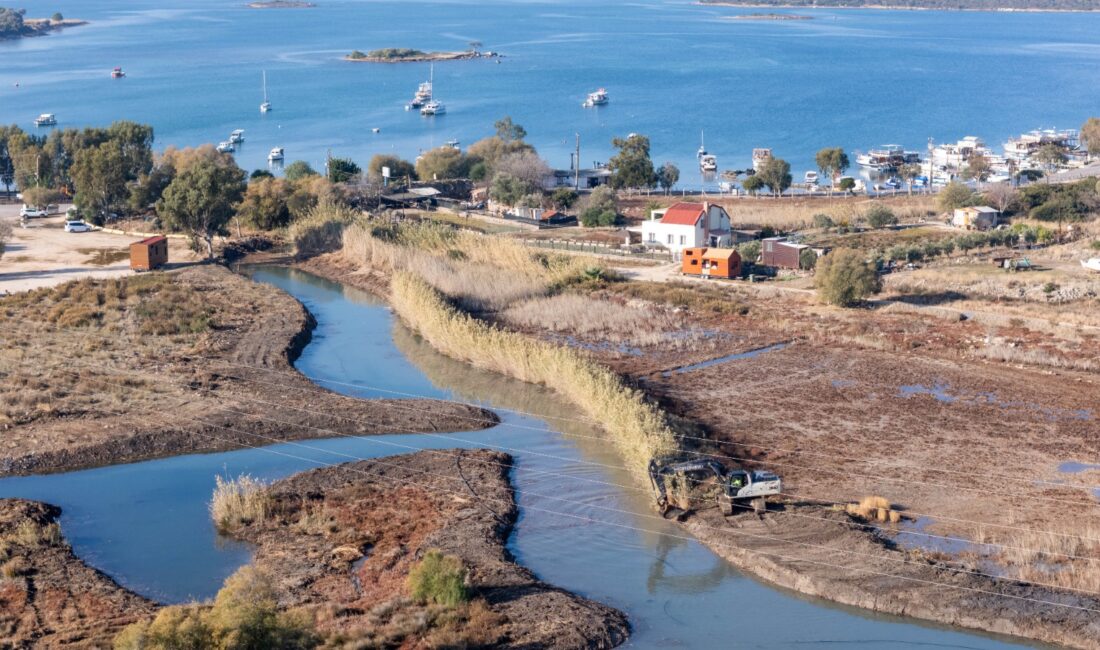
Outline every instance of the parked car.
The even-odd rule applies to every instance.
[[[70,220],[65,223],[64,230],[67,232],[77,233],[82,232],[87,232],[91,230],[91,226],[80,220]]]
[[[20,211],[20,217],[25,219],[30,218],[44,217],[48,216],[48,212],[46,210],[36,207],[31,207],[24,204],[23,205]]]

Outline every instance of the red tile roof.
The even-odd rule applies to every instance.
[[[704,214],[705,210],[704,204],[700,203],[680,202],[670,207],[661,220],[661,223],[665,224],[694,226]]]

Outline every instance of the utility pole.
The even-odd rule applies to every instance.
[[[581,158],[580,157],[580,137],[579,133],[576,133],[576,148],[575,157],[576,163],[574,168],[575,178],[575,191],[579,191],[579,167]]]

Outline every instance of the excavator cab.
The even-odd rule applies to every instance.
[[[781,480],[776,474],[766,471],[728,470],[721,464],[713,460],[663,461],[652,459],[649,465],[649,477],[654,490],[658,509],[665,518],[681,520],[695,510],[717,504],[724,515],[733,515],[737,509],[752,509],[758,512],[765,510],[765,496],[781,493]]]

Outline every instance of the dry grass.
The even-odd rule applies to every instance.
[[[1033,365],[1090,372],[1100,372],[1100,362],[1092,358],[1071,358],[1038,348],[1013,347],[1001,344],[994,344],[979,348],[972,351],[975,356],[1008,363],[1015,363],[1025,365]]]
[[[445,354],[524,381],[550,386],[572,401],[588,415],[602,423],[625,458],[630,469],[642,474],[650,457],[666,455],[676,449],[676,441],[663,413],[645,400],[640,393],[625,386],[620,378],[608,369],[573,350],[493,327],[451,306],[438,291],[412,273],[402,272],[394,276],[392,284],[393,307],[402,318],[436,348]]]
[[[304,217],[295,221],[288,230],[288,234],[298,256],[307,257],[337,250],[341,248],[343,233],[348,227],[361,217],[360,213],[353,209],[337,203],[329,202],[322,202],[310,209]]]
[[[575,294],[561,294],[554,296],[533,299],[514,305],[502,314],[503,321],[513,326],[538,328],[555,332],[565,332],[577,334],[598,334],[613,340],[631,341],[678,329],[682,326],[682,319],[666,311],[642,304],[629,305],[613,301]]]
[[[897,523],[901,521],[902,517],[901,513],[893,508],[891,503],[883,497],[877,496],[863,497],[858,503],[848,503],[845,509],[849,515],[870,521]]]
[[[733,314],[744,315],[749,312],[749,307],[740,290],[726,287],[678,282],[627,282],[610,285],[609,290],[629,298],[643,300],[679,308],[722,314]]]
[[[978,543],[1004,545],[991,558],[1022,580],[1048,584],[1071,589],[1100,592],[1100,540],[1100,530],[1090,527],[1066,532],[1017,529],[1005,529],[994,535],[983,529],[978,536]]]
[[[210,514],[220,532],[227,532],[254,522],[263,520],[267,514],[270,502],[267,484],[248,475],[242,475],[234,479],[216,477],[216,486],[209,506]]]
[[[0,567],[0,575],[7,579],[14,579],[27,574],[30,570],[29,563],[22,557],[17,557],[4,562]]]

